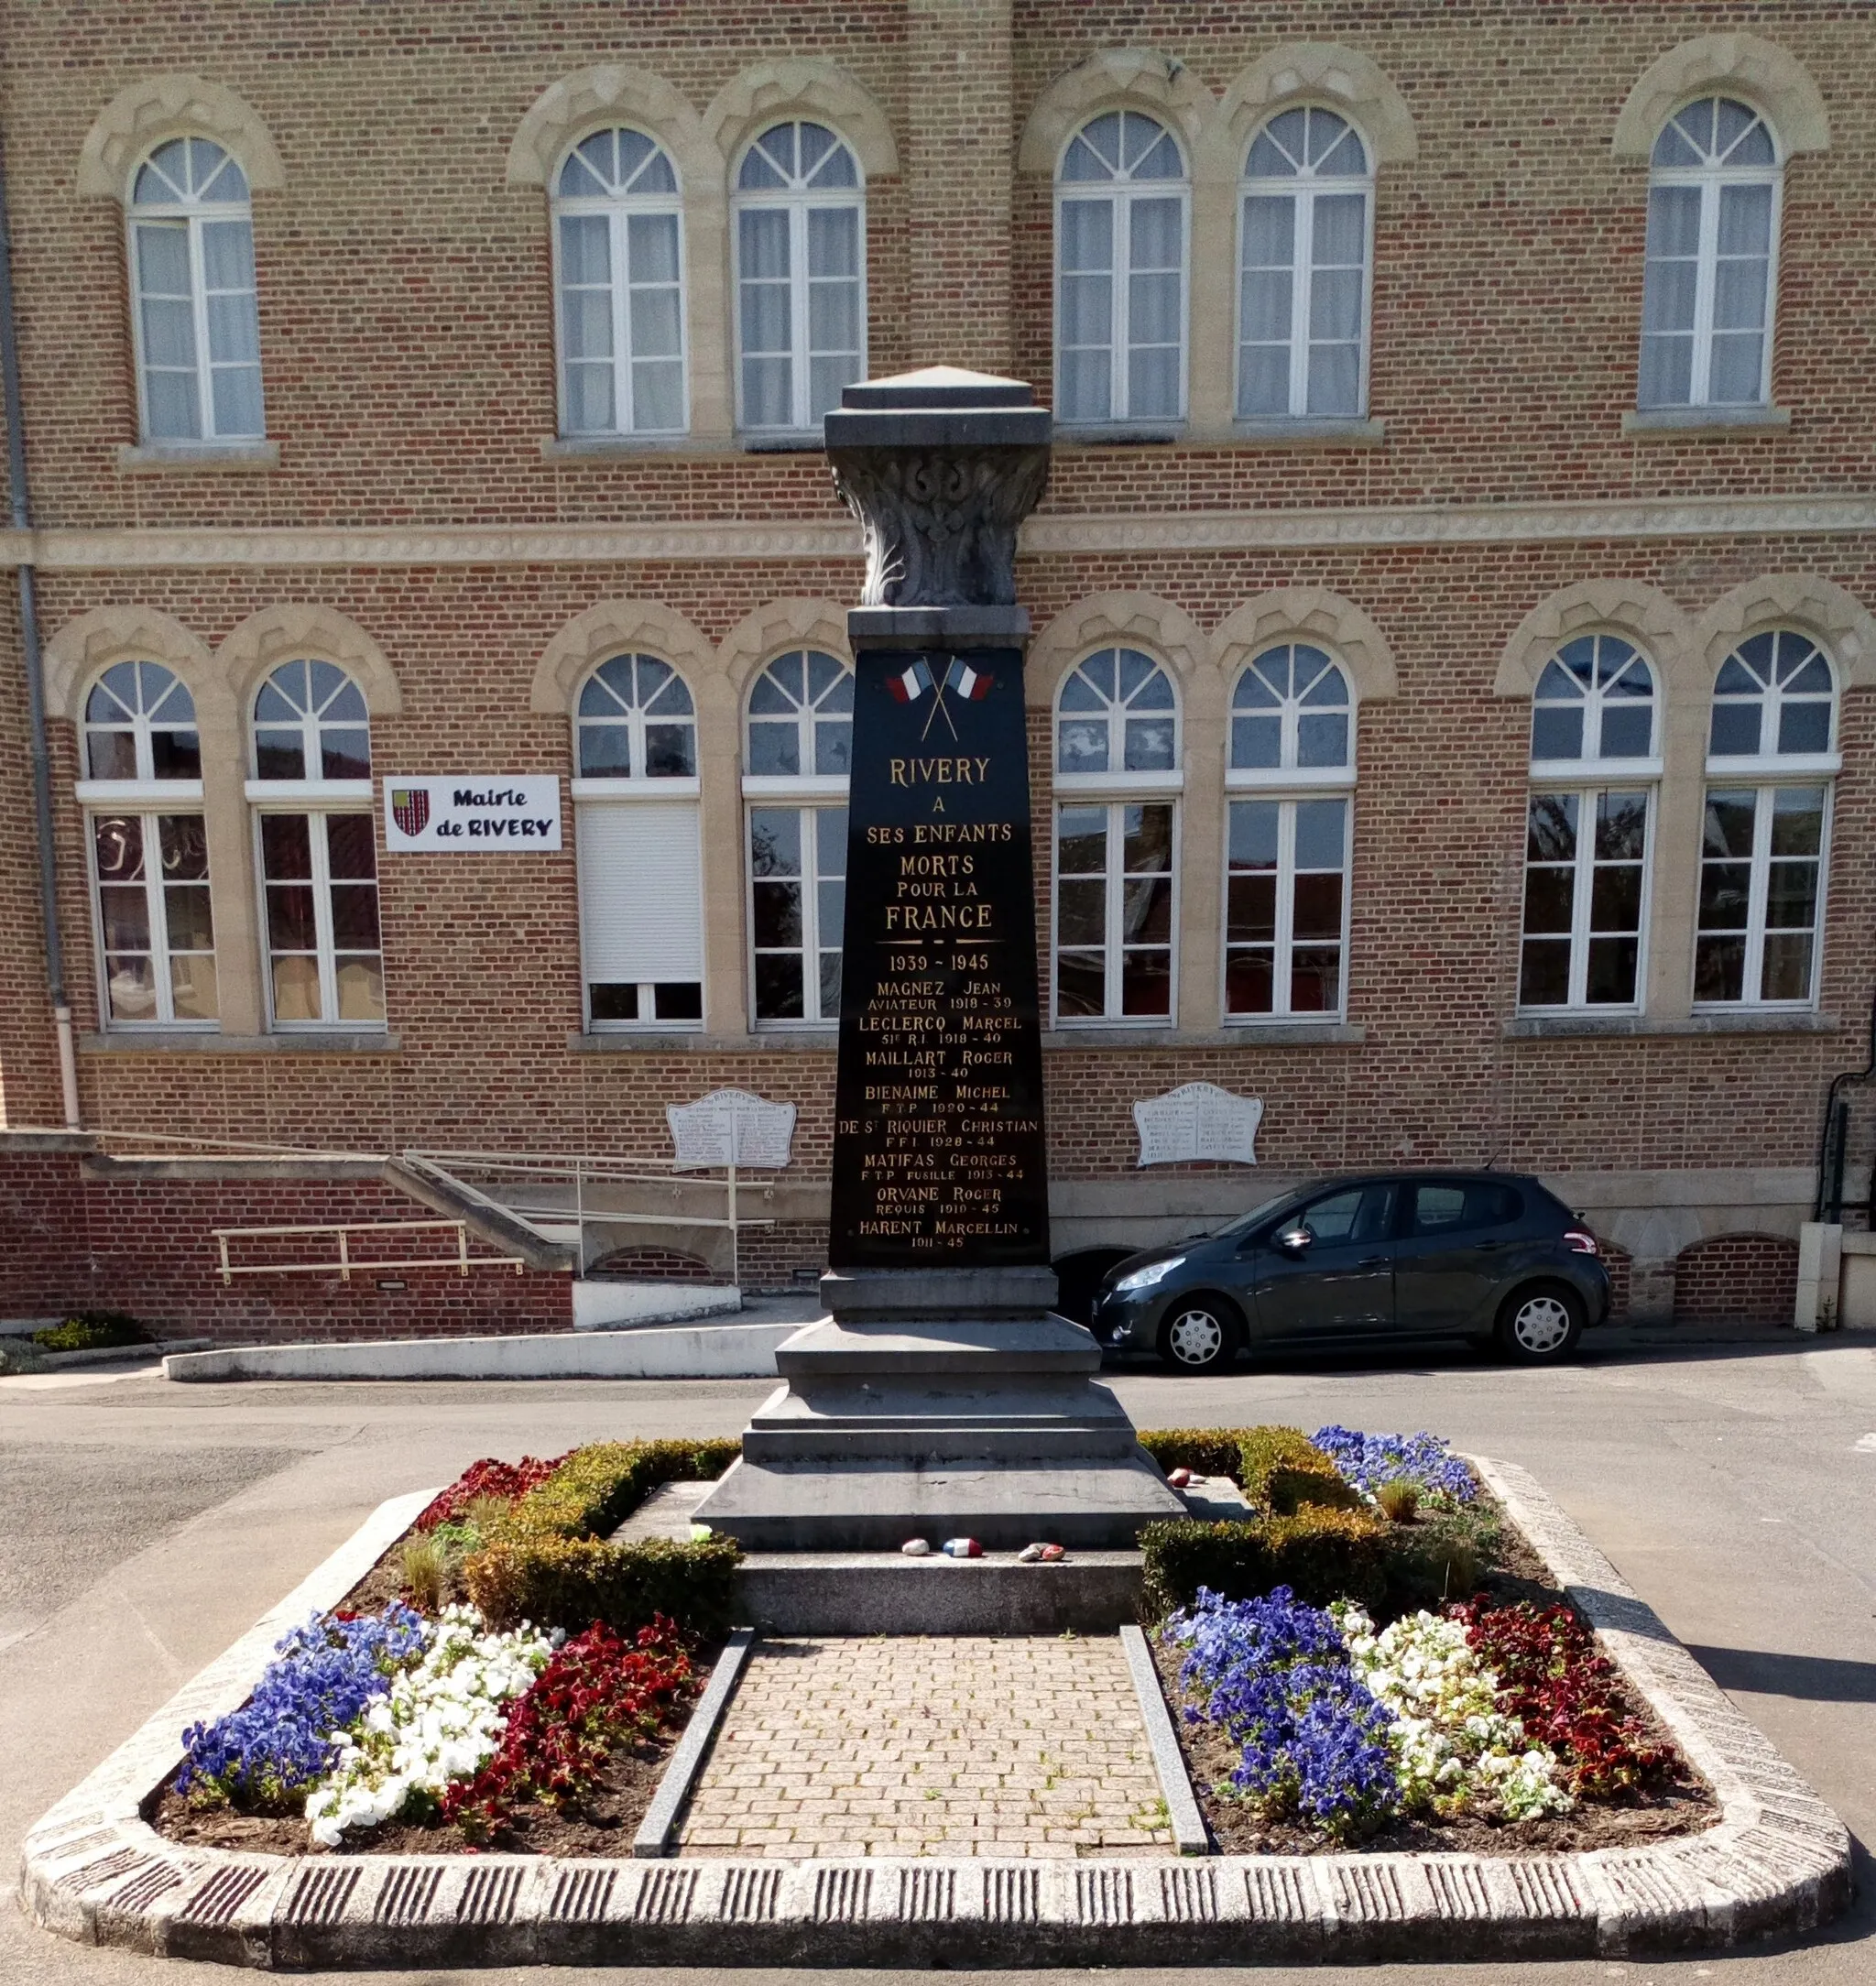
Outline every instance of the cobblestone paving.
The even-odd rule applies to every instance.
[[[1118,1637],[829,1638],[759,1643],[732,1702],[681,1832],[680,1853],[776,1856],[924,1854],[1063,1858],[1170,1852],[1173,1845],[1140,1712]]]

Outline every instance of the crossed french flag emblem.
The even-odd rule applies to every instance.
[[[940,687],[924,659],[917,657],[902,671],[887,677],[888,691],[900,704],[910,704]],[[995,681],[992,675],[958,658],[950,660],[942,686],[967,701],[978,701],[989,693]]]

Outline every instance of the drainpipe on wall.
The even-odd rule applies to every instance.
[[[65,985],[62,941],[59,920],[50,772],[42,663],[32,565],[28,552],[16,568],[22,647],[27,692],[31,758],[49,990],[55,1025],[65,1124],[71,1130],[82,1127],[71,1009]],[[11,524],[22,535],[32,529],[28,488],[4,157],[4,139],[0,139],[0,379],[8,440]]]

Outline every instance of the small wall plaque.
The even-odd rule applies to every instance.
[[[689,1105],[666,1107],[679,1168],[732,1165],[779,1170],[788,1166],[796,1116],[796,1105],[770,1103],[751,1093],[727,1088],[713,1092]]]
[[[1261,1100],[1235,1095],[1209,1083],[1194,1082],[1132,1106],[1140,1142],[1139,1166],[1203,1160],[1256,1165],[1255,1139],[1263,1110]]]

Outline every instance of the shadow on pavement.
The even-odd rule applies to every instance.
[[[1876,1703],[1876,1663],[1691,1644],[1688,1651],[1722,1688],[1802,1700],[1845,1703]]]

